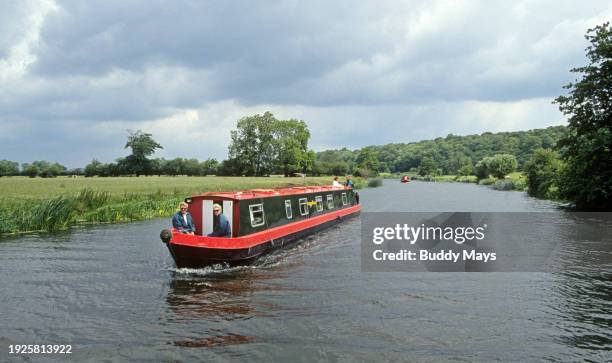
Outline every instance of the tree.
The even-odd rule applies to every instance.
[[[517,166],[517,161],[515,155],[505,154],[497,154],[492,157],[488,160],[487,167],[489,173],[495,177],[499,179],[503,178],[508,174],[516,170]]]
[[[432,157],[427,156],[423,158],[419,167],[418,174],[422,176],[431,175],[437,175],[438,171],[437,169],[437,165],[435,161]]]
[[[136,174],[136,176],[143,174],[151,174],[152,170],[151,161],[147,157],[153,154],[156,149],[163,149],[163,147],[152,138],[152,134],[144,133],[140,130],[135,131],[128,130],[128,140],[124,148],[132,148],[132,154],[125,158],[129,172]]]
[[[585,37],[591,44],[586,48],[587,66],[574,68],[570,71],[582,74],[582,78],[563,87],[569,90],[568,95],[554,99],[562,113],[568,117],[567,134],[557,143],[562,159],[565,163],[559,187],[562,196],[575,202],[576,208],[590,210],[610,210],[612,206],[612,107],[611,99],[612,91],[612,29],[608,22],[587,31]]]
[[[560,167],[560,161],[558,155],[550,149],[537,149],[530,160],[526,162],[525,167],[528,189],[528,193],[532,196],[543,198],[549,198],[554,197],[554,187],[556,184]]]
[[[258,176],[267,174],[272,168],[272,164],[274,156],[272,126],[276,120],[271,112],[265,112],[264,115],[257,115],[241,118],[238,122],[235,130],[231,130],[231,141],[229,147],[229,159],[232,160],[231,164],[238,169],[238,173],[248,175]]]
[[[463,176],[468,176],[472,174],[473,172],[473,167],[471,163],[472,162],[469,162],[459,168],[457,172],[458,175]]]
[[[378,170],[379,164],[378,157],[377,153],[373,147],[364,147],[359,153],[356,159],[356,162],[359,168],[366,171],[370,171],[375,174]]]
[[[276,170],[286,176],[290,176],[296,172],[305,172],[308,165],[309,158],[308,153],[308,141],[310,137],[310,133],[305,122],[292,119],[288,120],[278,120],[274,123],[273,128]]]
[[[102,166],[102,163],[97,160],[98,159],[94,159],[89,163],[91,164],[86,165],[84,169],[84,173],[86,177],[92,177],[100,174]]]
[[[40,176],[44,178],[53,178],[58,176],[66,171],[66,167],[58,163],[52,163],[54,164],[47,163],[45,167],[41,169]]]
[[[202,172],[202,175],[217,175],[219,172],[220,164],[217,160],[213,158],[210,158],[200,163],[200,167]]]
[[[19,175],[19,164],[16,162],[11,161],[7,160],[1,160],[0,163],[0,177],[5,176]]]
[[[267,112],[262,115],[257,115],[241,118],[238,122],[235,130],[231,130],[231,142],[229,146],[229,160],[223,169],[226,173],[229,169],[225,167],[230,165],[234,173],[258,176],[276,172],[290,175],[296,172],[305,172],[308,168],[312,169],[313,155],[308,149],[308,141],[310,137],[310,133],[305,122],[293,119],[287,120],[277,120],[272,113]]]
[[[30,178],[34,178],[35,177],[39,174],[40,170],[39,170],[38,166],[32,163],[33,164],[23,164],[22,168],[23,172],[23,174],[29,176]]]
[[[476,176],[479,180],[488,178],[490,174],[489,167],[489,163],[491,159],[491,157],[485,157],[476,164],[474,172]]]

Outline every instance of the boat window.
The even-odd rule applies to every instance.
[[[342,203],[343,205],[347,205],[348,203],[347,195],[346,193],[342,193]]]
[[[333,195],[327,195],[327,205],[328,209],[332,209],[334,208],[334,204]]]
[[[303,216],[308,215],[309,212],[308,207],[308,203],[307,198],[300,198],[299,200],[299,204],[300,214]]]
[[[286,215],[287,219],[292,219],[292,211],[291,200],[285,200],[285,207]]]
[[[265,224],[263,205],[264,204],[254,204],[256,205],[251,205],[249,206],[250,216],[251,226],[253,227],[257,227]]]
[[[315,198],[316,204],[316,208],[319,212],[323,210],[323,207],[322,196],[316,196]]]

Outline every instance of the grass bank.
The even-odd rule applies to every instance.
[[[0,235],[39,231],[48,231],[65,229],[79,224],[128,222],[172,215],[176,210],[177,204],[186,197],[210,191],[225,191],[307,185],[325,185],[331,183],[331,177],[284,178],[264,177],[161,177],[74,178],[62,177],[50,179],[19,177],[0,177]]]
[[[527,187],[525,175],[521,172],[515,172],[508,175],[503,179],[499,179],[492,177],[479,180],[474,175],[466,176],[449,175],[429,176],[410,175],[410,178],[414,180],[441,182],[453,182],[476,183],[480,185],[487,185],[497,190],[508,190],[525,191]]]

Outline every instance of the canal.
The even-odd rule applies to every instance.
[[[104,225],[51,234],[32,235],[0,239],[0,358],[7,359],[10,344],[71,344],[72,355],[14,355],[10,360],[149,361],[309,361],[316,360],[471,361],[610,360],[612,345],[612,236],[607,236],[607,243],[578,243],[560,239],[563,261],[550,272],[470,273],[402,272],[366,273],[361,270],[360,224],[357,218],[305,239],[295,246],[277,252],[248,267],[228,269],[176,269],[164,245],[159,240],[159,231],[168,226],[170,218],[119,225]],[[363,209],[370,212],[447,211],[497,212],[542,212],[558,214],[558,224],[564,224],[570,217],[551,202],[534,199],[521,192],[501,192],[477,185],[412,182],[406,186],[387,179],[382,187],[360,191]]]

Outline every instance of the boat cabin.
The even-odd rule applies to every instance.
[[[258,189],[236,192],[209,192],[186,199],[196,228],[196,235],[205,236],[213,232],[213,204],[218,204],[222,206],[222,212],[227,218],[231,226],[232,237],[239,237],[303,220],[347,208],[358,204],[358,197],[353,189],[348,187],[316,186],[298,187],[272,189]]]

